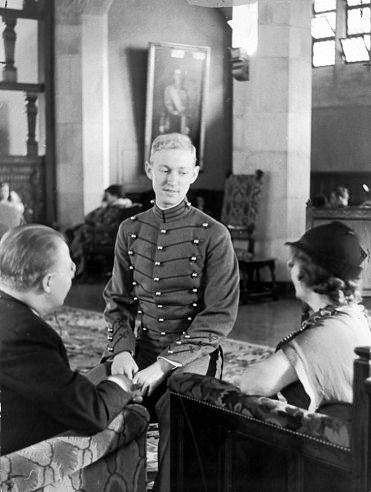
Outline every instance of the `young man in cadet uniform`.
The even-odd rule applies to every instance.
[[[103,356],[103,361],[112,362],[111,374],[124,374],[133,380],[134,385],[141,388],[145,404],[160,419],[159,471],[156,490],[163,492],[170,491],[169,459],[163,458],[169,443],[169,411],[168,398],[164,396],[167,378],[173,370],[197,373],[220,377],[222,357],[219,341],[232,330],[237,315],[239,292],[239,276],[238,265],[227,227],[192,206],[185,197],[191,185],[197,178],[200,169],[196,165],[196,150],[188,136],[176,133],[159,135],[152,144],[150,159],[145,166],[147,176],[151,179],[156,198],[153,208],[128,219],[121,224],[116,241],[113,274],[104,291],[106,303],[105,315],[108,325],[108,344]],[[137,317],[139,321],[135,330]]]

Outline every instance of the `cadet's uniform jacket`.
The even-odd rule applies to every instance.
[[[171,209],[162,210],[156,206],[121,223],[116,242],[113,274],[104,291],[106,305],[105,316],[108,323],[108,344],[103,355],[103,361],[123,351],[129,351],[135,356],[136,345],[150,355],[148,364],[154,362],[158,356],[183,366],[218,349],[220,337],[226,337],[233,327],[237,315],[239,291],[239,277],[238,266],[228,230],[225,226],[194,207],[185,200]],[[139,321],[136,334],[135,325],[137,315]]]

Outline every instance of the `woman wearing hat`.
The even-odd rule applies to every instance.
[[[296,242],[286,243],[290,248],[290,257],[288,265],[297,298],[304,302],[309,309],[308,317],[299,328],[279,343],[274,354],[265,360],[247,368],[238,383],[242,391],[250,395],[258,395],[271,396],[279,393],[285,397],[288,403],[309,409],[311,411],[334,409],[337,402],[351,403],[353,398],[352,392],[354,347],[371,344],[370,322],[365,309],[360,303],[359,284],[360,265],[366,255],[362,249],[354,232],[341,222],[332,222],[309,230]]]

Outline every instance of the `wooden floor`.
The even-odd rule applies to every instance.
[[[236,323],[232,331],[228,337],[253,343],[275,346],[279,340],[292,331],[298,329],[300,322],[301,310],[301,306],[300,302],[290,295],[288,295],[276,301],[270,300],[253,300],[244,305],[240,306]],[[102,294],[105,282],[95,282],[93,283],[78,283],[74,284],[66,300],[66,305],[97,311],[103,311],[104,307],[104,302]],[[371,311],[371,298],[365,298],[364,302],[367,308]]]

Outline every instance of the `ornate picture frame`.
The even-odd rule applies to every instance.
[[[197,150],[197,161],[202,171],[203,167],[203,160],[205,125],[205,112],[211,47],[180,44],[162,43],[150,43],[148,57],[145,132],[145,160],[149,159],[150,146],[154,138],[160,134],[176,132],[187,134],[191,139]]]

